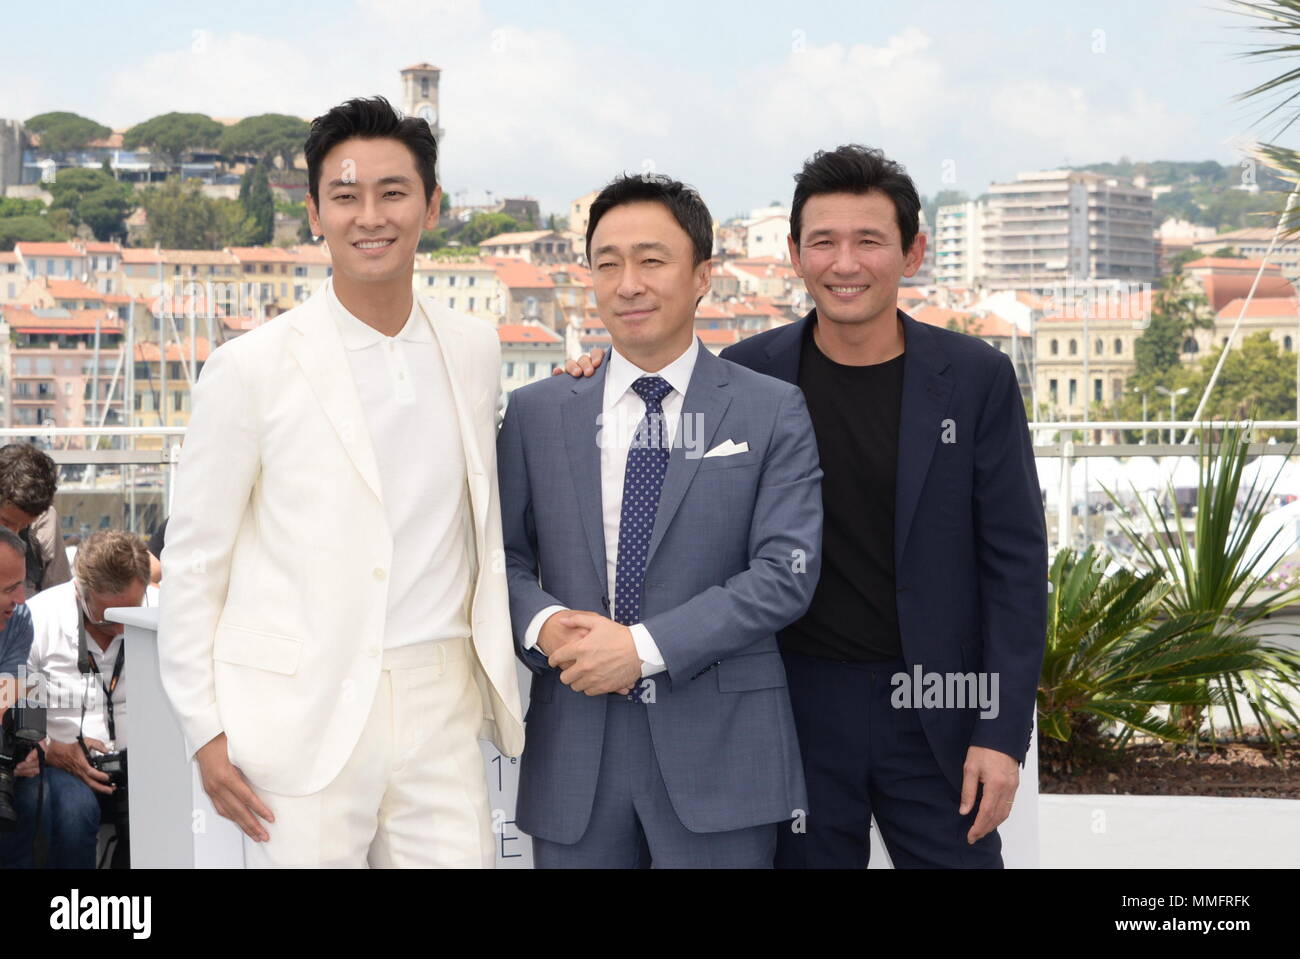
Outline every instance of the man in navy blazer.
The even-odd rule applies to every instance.
[[[1031,733],[1046,632],[1047,545],[1031,442],[1018,380],[1007,356],[975,337],[919,323],[895,307],[899,278],[916,273],[926,248],[918,224],[919,198],[906,172],[878,151],[851,146],[815,155],[797,176],[789,239],[791,258],[817,307],[796,324],[752,337],[724,351],[723,357],[804,388],[822,453],[827,530],[822,581],[808,614],[780,635],[809,782],[808,831],[782,833],[779,866],[866,866],[870,816],[874,814],[895,866],[1001,866],[997,826],[1009,814]]]
[[[802,615],[812,597],[819,571],[822,516],[817,449],[805,404],[798,388],[714,357],[694,335],[694,312],[710,283],[711,216],[696,192],[664,177],[642,176],[616,179],[592,202],[587,239],[598,309],[614,343],[609,362],[591,379],[554,378],[512,392],[498,441],[501,506],[513,628],[520,656],[533,673],[517,805],[516,821],[533,839],[537,867],[771,867],[780,823],[802,815],[806,793],[777,631]]]

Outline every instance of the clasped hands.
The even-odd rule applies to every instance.
[[[617,692],[625,696],[641,677],[642,665],[630,629],[594,612],[578,610],[565,610],[553,614],[545,621],[539,634],[537,645],[552,667],[561,669],[560,680],[576,692],[584,692],[588,697]]]

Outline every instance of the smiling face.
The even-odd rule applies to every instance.
[[[917,234],[910,249],[904,252],[894,204],[885,192],[874,189],[863,195],[840,193],[816,195],[808,199],[802,211],[801,238],[789,240],[792,263],[816,305],[819,319],[835,323],[858,324],[895,316],[899,280],[917,273],[924,255],[925,235]]]
[[[322,161],[317,203],[309,194],[306,202],[313,231],[323,236],[329,245],[336,282],[345,285],[410,283],[414,259],[421,232],[437,224],[441,195],[439,187],[426,204],[423,185],[412,153],[404,144],[393,138],[349,139],[340,143],[330,150]]]
[[[694,265],[692,240],[664,204],[652,201],[627,203],[610,209],[599,219],[591,238],[593,282],[598,311],[618,352],[644,370],[654,372],[673,361],[690,347],[697,301],[710,289],[710,260]]]

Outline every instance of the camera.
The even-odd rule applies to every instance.
[[[110,784],[114,786],[117,791],[125,791],[127,784],[127,751],[125,750],[103,753],[86,751],[87,758],[92,767],[108,775]]]
[[[46,712],[44,707],[36,707],[21,700],[4,713],[3,722],[0,726],[0,832],[12,832],[16,827],[18,816],[14,803],[15,769],[44,739],[46,734]]]

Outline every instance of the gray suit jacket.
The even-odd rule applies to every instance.
[[[807,803],[784,669],[774,634],[808,608],[819,576],[822,521],[819,461],[811,421],[799,389],[716,357],[701,347],[686,395],[662,490],[647,561],[641,617],[667,662],[645,707],[657,758],[673,807],[685,828],[695,832],[726,831],[787,820]],[[597,433],[604,391],[604,366],[590,379],[555,377],[514,391],[498,439],[501,503],[512,621],[517,650],[533,675],[517,807],[517,825],[531,835],[562,843],[577,842],[586,830],[596,789],[609,698],[570,691],[538,651],[522,652],[522,636],[535,614],[552,603],[610,616]],[[749,451],[729,456],[701,456],[729,438]],[[691,456],[682,439],[696,441]]]

